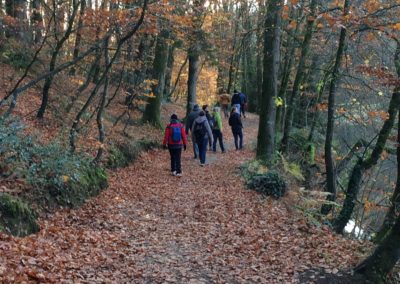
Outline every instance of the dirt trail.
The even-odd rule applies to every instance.
[[[144,154],[133,166],[110,173],[110,185],[108,189],[79,209],[61,211],[41,223],[42,229],[39,234],[21,239],[0,235],[0,280],[6,283],[24,281],[66,283],[247,283],[296,283],[297,270],[315,266],[336,267],[340,264],[345,267],[352,263],[353,258],[350,254],[352,244],[334,237],[326,232],[311,229],[289,214],[280,201],[266,200],[255,193],[245,189],[238,171],[239,165],[254,155],[249,149],[256,136],[257,119],[252,116],[245,120],[245,133],[246,149],[240,152],[234,151],[230,132],[225,123],[225,136],[228,141],[228,152],[224,154],[208,152],[211,164],[203,168],[192,157],[191,146],[183,157],[183,178],[174,177],[169,175],[169,157],[167,151],[158,150]]]

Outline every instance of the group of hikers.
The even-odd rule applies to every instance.
[[[200,158],[200,166],[205,166],[206,162],[206,158],[207,148],[212,149],[213,153],[217,151],[217,141],[223,154],[226,151],[223,139],[223,132],[222,119],[220,113],[220,107],[215,106],[211,115],[207,105],[203,105],[201,110],[197,103],[187,117],[185,126],[181,123],[176,114],[172,114],[170,118],[170,123],[166,126],[163,144],[164,149],[169,149],[171,161],[171,174],[175,176],[182,176],[181,158],[182,149],[186,151],[188,142],[187,135],[191,134],[191,138],[193,146],[194,159]],[[245,107],[247,100],[245,95],[235,90],[232,98],[227,94],[220,94],[219,104],[222,106],[226,119],[229,117],[229,124],[231,128],[234,140],[236,150],[243,150],[243,136],[241,116],[245,117]],[[228,113],[229,103],[231,103],[231,107],[230,116]]]

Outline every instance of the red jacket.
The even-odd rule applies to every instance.
[[[175,121],[173,121],[166,127],[163,143],[163,145],[168,145],[169,148],[180,148],[184,145],[187,145],[187,138],[185,130],[183,124],[180,123]],[[180,127],[181,131],[181,138],[179,142],[176,142],[172,140],[172,127]]]

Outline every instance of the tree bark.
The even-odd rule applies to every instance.
[[[326,134],[325,143],[325,163],[327,180],[326,181],[326,190],[329,194],[327,197],[327,201],[330,202],[336,200],[336,173],[332,151],[332,146],[334,127],[335,103],[335,99],[339,77],[339,71],[345,48],[347,31],[346,28],[342,27],[340,33],[338,48],[336,55],[336,60],[332,72],[332,76],[330,84],[328,102],[328,117]],[[332,208],[332,204],[324,204],[321,209],[322,214],[326,215],[330,212]],[[346,16],[348,14],[350,5],[350,0],[345,0],[344,5],[343,16]]]
[[[146,106],[143,116],[143,121],[148,122],[154,126],[161,127],[160,113],[161,101],[163,97],[164,92],[166,71],[167,67],[168,55],[168,47],[167,40],[169,36],[169,31],[163,30],[158,37],[155,50],[155,56],[153,64],[153,72],[152,79],[157,80],[157,84],[153,85],[152,90],[154,97],[150,97]]]
[[[186,111],[186,116],[189,114],[193,107],[196,103],[197,99],[197,91],[196,93],[197,85],[197,81],[199,73],[200,68],[200,52],[199,47],[197,43],[196,43],[189,49],[188,54],[189,68],[187,85],[188,87],[188,95]]]
[[[265,160],[267,163],[271,163],[273,159],[275,148],[275,109],[274,98],[277,94],[277,84],[279,68],[280,52],[280,43],[281,29],[280,25],[281,21],[281,12],[284,2],[283,0],[271,0],[268,5],[265,23],[264,46],[264,59],[263,88],[261,100],[261,105],[257,144],[257,158]]]
[[[82,35],[83,22],[83,18],[85,13],[86,5],[86,0],[80,0],[80,10],[76,33],[75,42],[73,53],[73,59],[75,59],[78,57],[79,53],[80,46]],[[76,70],[75,69],[73,66],[70,71],[70,75],[75,75]],[[37,1],[39,0],[35,0]]]

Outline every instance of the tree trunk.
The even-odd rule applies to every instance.
[[[301,7],[298,12],[296,22],[296,27],[290,30],[288,34],[287,45],[287,50],[285,54],[285,57],[283,66],[283,70],[281,74],[281,78],[280,83],[278,97],[282,99],[284,105],[277,106],[276,117],[276,132],[281,133],[284,127],[284,123],[286,107],[286,95],[290,78],[292,68],[295,56],[296,46],[296,39],[298,35],[301,20],[302,16],[303,5],[304,1],[301,2]],[[294,16],[296,12],[292,12]]]
[[[334,161],[332,153],[332,146],[334,127],[335,103],[335,99],[339,77],[339,71],[342,59],[344,52],[346,42],[346,38],[347,28],[341,28],[339,41],[337,53],[335,63],[332,72],[332,76],[330,84],[328,102],[328,117],[326,134],[325,143],[325,163],[327,180],[326,181],[326,190],[329,194],[327,197],[327,201],[330,202],[336,200],[336,175]],[[332,205],[328,204],[324,204],[321,209],[322,214],[326,215],[332,210]],[[350,5],[350,0],[345,0],[344,5],[343,16],[346,16],[348,14]]]
[[[150,97],[146,106],[143,116],[143,121],[148,122],[154,126],[161,127],[160,112],[161,102],[164,92],[165,82],[165,78],[167,66],[168,56],[168,43],[167,45],[168,32],[165,30],[163,30],[158,37],[155,49],[155,56],[153,64],[153,72],[152,79],[157,80],[157,84],[153,85],[152,90],[154,97]]]
[[[263,35],[264,35],[262,31],[263,29],[263,23],[265,12],[265,2],[266,1],[263,0],[259,1],[259,12],[257,22],[258,31],[257,32],[257,44],[256,48],[257,52],[256,58],[257,62],[256,64],[257,76],[256,74],[257,80],[257,110],[258,114],[260,111],[260,105],[262,94],[263,71],[263,64],[262,60],[263,52]]]
[[[32,0],[31,5],[31,23],[33,31],[32,37],[32,41],[36,44],[40,42],[41,42],[42,38],[43,20],[41,12],[41,1],[39,0]]]
[[[81,0],[80,5],[80,12],[77,27],[76,35],[75,39],[75,43],[73,53],[73,59],[75,59],[77,58],[79,54],[79,50],[82,36],[83,20],[84,15],[86,7],[86,2],[85,0]],[[70,71],[70,75],[75,75],[75,67],[72,67]],[[37,1],[39,0],[35,0]]]
[[[312,0],[310,6],[310,13],[307,19],[307,24],[304,39],[302,44],[301,53],[297,69],[297,71],[291,95],[289,100],[287,112],[285,119],[284,132],[282,140],[281,149],[284,152],[286,152],[288,147],[290,133],[291,131],[293,120],[294,109],[298,100],[299,93],[300,87],[303,82],[306,66],[306,60],[308,59],[309,49],[311,42],[316,13],[317,4],[317,0]]]
[[[274,155],[275,147],[275,131],[275,109],[274,98],[277,94],[277,84],[279,68],[280,52],[280,40],[281,32],[280,28],[281,18],[281,12],[284,2],[283,0],[271,0],[268,5],[267,12],[267,16],[265,22],[264,47],[264,62],[263,88],[261,100],[261,106],[257,145],[257,158],[265,160],[267,163],[271,163]]]
[[[168,101],[172,100],[171,99],[170,95],[171,93],[171,86],[172,74],[174,63],[174,54],[175,46],[173,45],[172,44],[169,48],[168,58],[166,74],[165,79],[165,85],[163,97]]]
[[[186,112],[186,116],[189,114],[193,107],[196,103],[197,99],[196,86],[197,88],[197,81],[199,73],[200,61],[199,48],[197,44],[195,44],[189,49],[188,54],[189,66],[187,86],[188,86],[188,95]]]
[[[400,216],[392,215],[394,224],[379,246],[375,250],[373,254],[366,259],[354,269],[355,272],[364,276],[372,283],[386,283],[386,278],[398,261],[400,257]],[[400,187],[400,148],[397,146],[397,179],[395,192],[399,193]],[[400,119],[399,121],[397,143],[400,144]]]
[[[103,122],[103,114],[106,102],[108,95],[109,79],[110,78],[106,75],[104,83],[103,92],[101,97],[99,106],[97,114],[96,121],[98,128],[99,136],[98,140],[100,144],[98,150],[97,149],[97,154],[93,162],[96,164],[100,162],[104,151],[105,132]],[[105,44],[104,53],[105,60],[105,64],[108,65],[110,60],[109,61],[108,44],[108,39]]]
[[[66,30],[63,36],[57,43],[52,54],[49,67],[49,72],[52,72],[55,68],[56,61],[60,51],[66,41],[69,37],[72,31],[74,21],[76,14],[78,8],[79,2],[73,0],[73,11],[71,16],[68,21],[68,25]],[[54,76],[53,75],[46,78],[43,88],[42,93],[42,100],[41,105],[38,111],[37,116],[38,119],[43,119],[48,103],[49,93],[50,88],[53,81]]]

